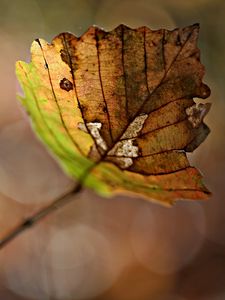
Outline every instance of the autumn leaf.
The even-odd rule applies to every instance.
[[[185,28],[171,31],[162,29],[153,31],[146,27],[134,29],[121,25],[108,33],[96,27],[90,27],[87,32],[78,38],[69,33],[63,33],[54,38],[51,44],[41,39],[34,40],[31,48],[32,58],[31,63],[17,62],[16,71],[25,95],[21,100],[31,118],[36,132],[57,158],[67,173],[102,195],[110,195],[117,192],[130,192],[144,196],[151,200],[169,204],[178,199],[206,199],[209,193],[202,181],[202,176],[196,168],[190,166],[185,152],[192,152],[205,139],[209,132],[208,127],[202,122],[210,107],[209,103],[196,105],[193,97],[206,98],[210,95],[210,89],[202,82],[204,68],[200,61],[200,54],[196,44],[200,25],[196,24]]]

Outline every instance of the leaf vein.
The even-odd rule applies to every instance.
[[[90,130],[87,125],[84,115],[84,113],[82,109],[82,107],[80,103],[77,91],[76,83],[75,79],[73,66],[72,63],[71,55],[70,55],[65,34],[63,34],[63,41],[64,47],[68,56],[69,60],[69,65],[72,77],[73,84],[76,100],[77,98],[78,107],[80,110],[83,121],[87,131],[92,138],[95,144],[97,150],[99,154],[100,155],[101,155],[100,151],[99,151],[97,143],[95,139],[92,135]]]
[[[107,118],[108,122],[110,136],[111,138],[112,143],[113,141],[112,130],[110,118],[108,107],[108,106],[105,95],[103,85],[101,73],[101,65],[100,58],[99,47],[99,43],[97,37],[96,32],[95,30],[96,46],[97,52],[98,66],[98,70],[99,78],[102,94],[103,100],[105,104]]]
[[[50,84],[53,96],[59,112],[60,119],[62,123],[62,125],[70,139],[76,148],[77,148],[81,155],[85,155],[84,154],[82,150],[74,139],[66,125],[66,124],[63,118],[61,109],[56,96],[53,85],[50,72],[48,65],[47,59],[46,58],[41,44],[39,38],[37,41],[39,45],[42,52],[42,54],[44,59],[48,74]]]

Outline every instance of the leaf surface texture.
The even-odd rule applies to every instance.
[[[104,195],[110,195],[116,192],[130,192],[144,196],[151,200],[169,204],[178,199],[207,199],[209,192],[202,182],[202,177],[197,169],[189,165],[185,152],[192,152],[208,135],[209,129],[203,120],[210,107],[209,103],[195,105],[194,97],[205,99],[210,95],[210,89],[202,82],[204,68],[200,61],[200,54],[197,45],[199,26],[195,25],[171,31],[164,29],[153,31],[146,27],[134,29],[121,25],[110,32],[106,32],[96,27],[91,27],[79,38],[69,33],[63,33],[54,38],[51,44],[41,39],[34,40],[31,48],[32,58],[31,63],[17,62],[16,71],[25,95],[21,100],[31,118],[36,131],[40,137],[58,159],[66,172],[75,179],[83,180],[83,184]]]

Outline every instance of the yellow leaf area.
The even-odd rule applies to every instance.
[[[193,98],[197,97],[205,99],[210,95],[210,90],[202,81],[204,70],[197,45],[199,25],[196,24],[185,28],[171,31],[163,29],[153,31],[146,27],[134,29],[121,25],[108,33],[96,27],[90,27],[88,31],[79,38],[69,33],[63,33],[54,38],[51,44],[41,39],[34,40],[31,48],[32,58],[31,63],[17,62],[16,72],[25,95],[21,100],[31,118],[35,131],[58,159],[66,172],[86,186],[105,196],[123,192],[141,195],[147,199],[165,204],[170,204],[179,199],[206,199],[210,194],[202,182],[202,176],[196,168],[190,166],[185,152],[192,152],[205,139],[210,129],[202,122],[210,107],[209,103],[196,105]]]

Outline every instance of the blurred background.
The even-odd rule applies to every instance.
[[[63,31],[70,31],[79,36],[86,31],[90,25],[95,24],[109,31],[122,22],[131,27],[146,25],[152,29],[181,27],[199,22],[201,26],[199,45],[201,52],[201,59],[207,71],[204,81],[211,87],[212,95],[207,101],[214,103],[206,121],[212,131],[207,139],[194,153],[189,155],[191,162],[202,171],[206,184],[213,193],[212,199],[205,202],[197,202],[183,201],[168,209],[141,199],[122,196],[104,199],[87,190],[78,195],[75,200],[17,238],[0,252],[0,300],[77,300],[81,299],[98,300],[225,300],[225,141],[224,137],[225,127],[225,66],[225,0],[219,0],[132,0],[57,0],[53,1],[37,0],[0,0],[0,84],[1,88],[0,107],[0,237],[27,216],[71,188],[73,182],[64,175],[57,164],[32,132],[27,118],[16,99],[16,94],[21,90],[13,73],[16,60],[29,60],[30,56],[29,51],[32,40],[38,37],[51,41],[54,36]]]

